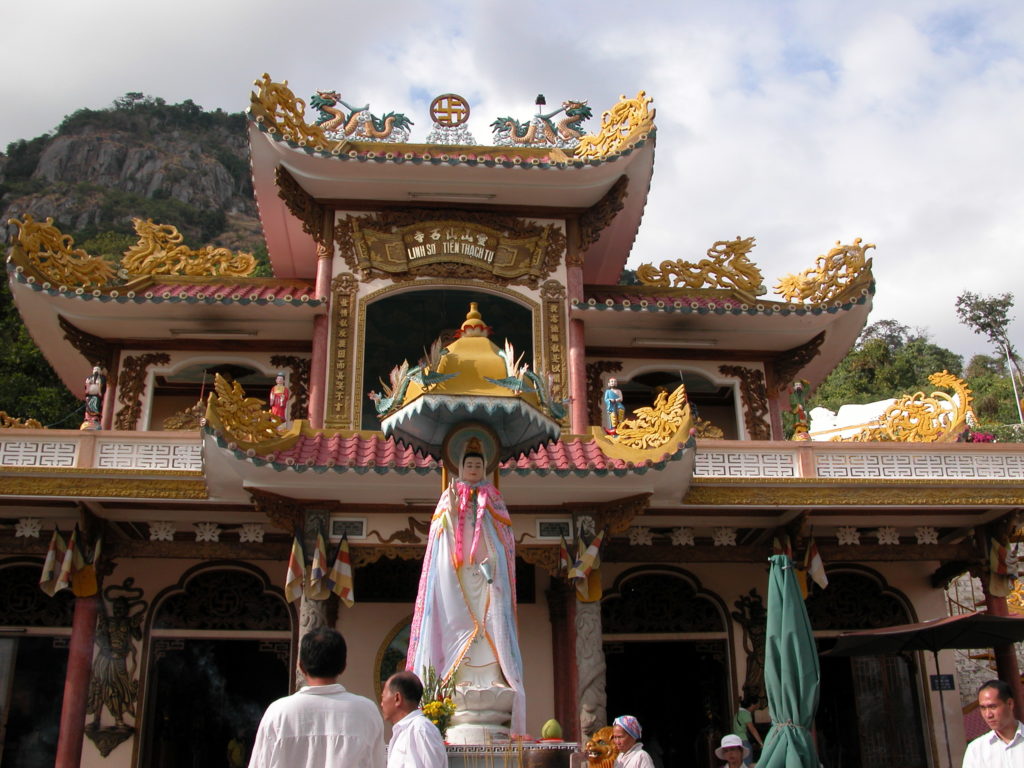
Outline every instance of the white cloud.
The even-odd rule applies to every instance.
[[[1024,5],[1014,0],[868,0],[855,4],[836,0],[651,2],[630,13],[609,2],[519,3],[393,1],[387,4],[180,0],[172,8],[114,0],[86,3],[58,0],[44,6],[27,4],[5,21],[5,55],[10,69],[0,85],[5,111],[0,144],[52,130],[64,115],[80,107],[102,107],[129,90],[236,112],[246,108],[251,81],[266,70],[305,97],[316,88],[337,88],[351,102],[370,103],[374,112],[404,111],[416,122],[414,140],[429,131],[426,107],[432,95],[455,90],[471,100],[476,140],[489,141],[489,123],[500,114],[529,116],[537,92],[551,104],[566,98],[588,98],[597,116],[619,98],[645,88],[658,110],[658,152],[648,210],[630,262],[700,257],[714,240],[755,234],[759,243],[754,255],[770,285],[783,273],[805,269],[836,240],[860,236],[879,245],[874,258],[878,287],[872,320],[887,318],[930,328],[936,341],[964,354],[984,350],[984,342],[956,323],[952,302],[964,288],[983,293],[1015,291],[1024,306],[1020,213],[1024,208],[1024,154],[1018,149],[1024,116]],[[1024,346],[1024,325],[1013,326]]]

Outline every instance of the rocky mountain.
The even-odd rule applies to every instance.
[[[105,110],[79,110],[66,118],[54,133],[12,143],[0,157],[0,222],[29,212],[39,220],[51,215],[60,228],[76,237],[76,243],[84,246],[86,241],[120,243],[132,233],[131,218],[137,216],[177,226],[193,247],[209,243],[237,249],[258,250],[263,246],[251,184],[244,115],[208,112],[189,101],[174,105],[136,93],[127,95]],[[108,232],[123,237],[103,237]]]

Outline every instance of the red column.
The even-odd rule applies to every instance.
[[[87,698],[91,671],[99,600],[98,596],[76,598],[75,603],[69,652],[55,764],[55,768],[79,768],[83,745]]]
[[[576,694],[579,685],[576,656],[575,608],[576,604],[575,591],[562,577],[554,576],[546,593],[552,634],[554,697],[554,715],[563,729],[563,738],[567,741],[579,741],[579,718]]]
[[[1008,683],[1012,691],[1016,714],[1018,720],[1024,718],[1024,687],[1021,682],[1014,645],[1010,644],[993,648],[998,678]],[[987,585],[983,577],[982,582],[988,614],[999,616],[1010,616],[1005,597],[999,597],[989,594]]]
[[[568,356],[571,405],[570,416],[571,420],[570,427],[574,434],[583,434],[587,431],[588,419],[586,358],[584,331],[584,323],[578,319],[570,319],[568,337],[569,347]]]
[[[325,389],[327,358],[328,334],[328,315],[318,315],[314,320],[310,369],[309,398],[308,418],[311,426],[317,429],[323,428],[325,405]]]

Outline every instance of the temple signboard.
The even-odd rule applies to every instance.
[[[371,227],[355,220],[352,224],[359,268],[366,271],[375,270],[393,274],[408,272],[419,267],[442,263],[464,265],[489,272],[499,278],[514,279],[527,276],[538,277],[546,273],[545,262],[552,227],[543,227],[539,234],[519,237],[509,237],[498,230],[475,223],[445,220],[422,222],[388,229]]]

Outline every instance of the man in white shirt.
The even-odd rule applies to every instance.
[[[1024,768],[1024,724],[1017,720],[1010,686],[1002,680],[994,679],[983,684],[978,693],[978,706],[984,720],[991,730],[970,743],[964,755],[963,768]]]
[[[423,692],[422,682],[414,672],[402,671],[391,676],[384,685],[381,701],[381,709],[385,720],[393,724],[392,736],[388,749],[387,768],[446,768],[448,763],[446,750],[439,729],[425,717],[419,707]]]
[[[260,723],[248,768],[385,768],[383,726],[376,707],[371,700],[348,692],[337,680],[346,667],[347,649],[343,636],[334,629],[320,628],[308,632],[301,640],[299,666],[308,684],[294,694],[273,702],[266,711]]]

